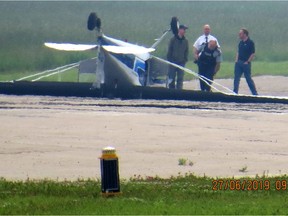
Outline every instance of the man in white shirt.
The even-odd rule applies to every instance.
[[[203,44],[207,44],[210,40],[213,40],[217,42],[217,47],[220,48],[220,46],[217,39],[209,33],[211,33],[211,30],[210,25],[207,24],[203,26],[203,35],[200,36],[195,42],[193,46],[194,48],[194,57],[195,63],[197,62],[200,54],[201,48]]]

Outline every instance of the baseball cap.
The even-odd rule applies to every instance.
[[[179,26],[179,29],[184,29],[185,30],[189,28],[185,25],[183,24],[182,24]]]

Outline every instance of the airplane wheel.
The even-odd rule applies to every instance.
[[[88,30],[93,31],[95,28],[96,27],[98,18],[95,12],[94,12],[90,13],[90,14],[88,18],[87,25]]]
[[[96,22],[96,26],[99,30],[101,27],[101,19],[99,18],[97,18]]]
[[[178,35],[179,23],[178,18],[176,17],[172,17],[170,25],[171,27],[171,29],[174,35]]]

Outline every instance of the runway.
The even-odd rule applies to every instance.
[[[1,120],[0,155],[1,159],[0,170],[0,176],[9,179],[67,179],[71,180],[79,178],[100,178],[100,164],[99,159],[102,147],[115,146],[119,157],[120,171],[120,177],[127,179],[134,176],[159,176],[164,178],[181,174],[190,173],[201,176],[221,177],[267,175],[276,175],[287,174],[288,146],[288,137],[287,133],[288,113],[287,104],[263,104],[184,101],[180,100],[138,100],[102,99],[91,97],[18,96],[10,95],[0,95],[0,116]],[[181,158],[187,160],[186,166],[177,165]]]

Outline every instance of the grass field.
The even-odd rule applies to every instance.
[[[0,36],[0,74],[31,72],[39,71],[74,62],[93,56],[93,52],[74,53],[53,51],[43,47],[45,41],[55,42],[88,43],[95,43],[95,33],[89,32],[86,28],[87,18],[90,12],[96,11],[102,19],[103,29],[106,34],[135,43],[147,46],[153,44],[155,38],[159,37],[165,29],[169,28],[171,16],[178,16],[181,22],[189,26],[187,37],[190,42],[191,50],[194,41],[201,33],[203,24],[207,23],[211,24],[213,33],[218,38],[222,48],[225,64],[233,63],[238,40],[238,30],[245,25],[250,31],[251,37],[256,43],[257,62],[263,62],[256,74],[260,73],[269,64],[270,74],[278,74],[277,62],[283,63],[288,60],[288,52],[284,47],[288,47],[288,31],[285,27],[288,21],[287,8],[288,2],[273,1],[257,2],[212,2],[203,1],[163,2],[138,2],[140,1],[130,2],[119,1],[115,2],[97,1],[87,1],[80,2],[70,1],[0,1],[0,25],[1,29]],[[159,46],[155,56],[165,57],[167,49],[168,38]],[[229,76],[231,69],[222,72],[224,77]],[[281,66],[281,74],[287,75],[287,70]],[[189,59],[192,60],[192,54]]]
[[[136,177],[127,181],[122,181],[121,186],[122,196],[106,198],[101,196],[100,192],[101,183],[97,180],[80,180],[73,182],[68,181],[64,182],[58,182],[46,180],[38,181],[13,182],[2,179],[0,181],[0,215],[9,214],[72,214],[76,215],[83,214],[97,214],[104,215],[118,214],[122,215],[127,214],[142,214],[140,215],[153,214],[186,214],[245,214],[270,215],[275,214],[279,215],[288,213],[287,202],[288,201],[287,184],[288,177],[284,176],[275,178],[259,177],[252,179],[243,178],[239,179],[223,179],[223,186],[220,190],[220,180],[203,177],[196,177],[190,174],[184,176],[172,177],[169,179],[162,179],[149,177],[144,179]],[[225,191],[225,185],[228,181],[230,185]],[[243,183],[250,181],[252,182],[250,186]]]

